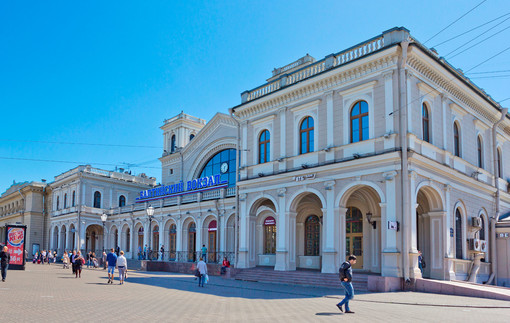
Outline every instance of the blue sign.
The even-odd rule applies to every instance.
[[[153,189],[145,190],[141,191],[139,197],[136,198],[136,203],[148,201],[194,193],[201,192],[213,189],[224,188],[228,186],[228,181],[221,181],[221,176],[218,174],[188,181],[187,181],[186,185],[181,180],[179,183],[170,185],[157,187]]]

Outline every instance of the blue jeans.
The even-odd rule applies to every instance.
[[[198,277],[198,285],[203,287],[204,285],[205,275],[201,274]]]
[[[354,298],[354,292],[353,287],[351,282],[347,282],[343,281],[341,283],[345,290],[345,297],[339,304],[338,302],[338,306],[341,306],[345,304],[345,310],[348,311],[350,310],[349,305],[349,301]]]
[[[6,276],[9,264],[4,264],[6,265],[1,265],[1,272],[2,280],[5,280],[6,278]]]

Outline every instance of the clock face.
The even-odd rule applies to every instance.
[[[221,164],[221,169],[220,167],[221,173],[225,173],[227,172],[229,167],[228,164],[229,163],[224,162],[226,163]]]

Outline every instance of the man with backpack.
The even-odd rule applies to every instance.
[[[340,267],[339,272],[340,280],[342,285],[345,290],[345,298],[341,302],[336,305],[342,313],[344,311],[341,306],[345,305],[345,313],[350,313],[354,314],[354,312],[350,310],[349,306],[349,302],[354,296],[354,292],[352,284],[352,267],[356,262],[356,258],[354,255],[350,255],[347,262],[346,260]]]

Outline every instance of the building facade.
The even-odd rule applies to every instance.
[[[5,243],[6,239],[5,225],[10,224],[21,224],[27,226],[25,245],[29,255],[32,255],[44,248],[45,238],[45,220],[47,217],[46,212],[49,204],[46,197],[50,191],[47,184],[42,182],[24,182],[18,183],[14,182],[0,197],[0,243]]]
[[[476,280],[486,282],[495,270],[491,267],[494,227],[496,215],[510,210],[508,188],[510,147],[510,121],[506,111],[455,68],[409,35],[405,28],[395,28],[367,41],[318,61],[308,56],[274,71],[265,84],[242,94],[242,103],[232,109],[241,126],[241,147],[239,192],[240,206],[239,249],[238,267],[273,266],[275,270],[318,269],[325,273],[335,273],[348,254],[358,256],[356,268],[390,277],[452,279],[467,280],[475,254],[483,260]],[[420,250],[427,265],[421,273],[417,262]]]
[[[105,248],[115,248],[122,245],[129,257],[132,251],[130,242],[132,235],[128,225],[122,226],[132,220],[130,217],[122,219],[124,223],[119,222],[115,223],[115,219],[109,219],[105,235],[101,218],[103,214],[111,215],[114,208],[130,210],[140,190],[144,190],[154,187],[156,183],[155,178],[149,178],[145,176],[134,176],[124,172],[108,171],[91,167],[92,166],[79,166],[55,177],[55,181],[49,184],[52,191],[51,196],[49,217],[47,219],[47,231],[48,241],[46,248],[57,251],[60,255],[66,250],[94,251],[98,256]]]

